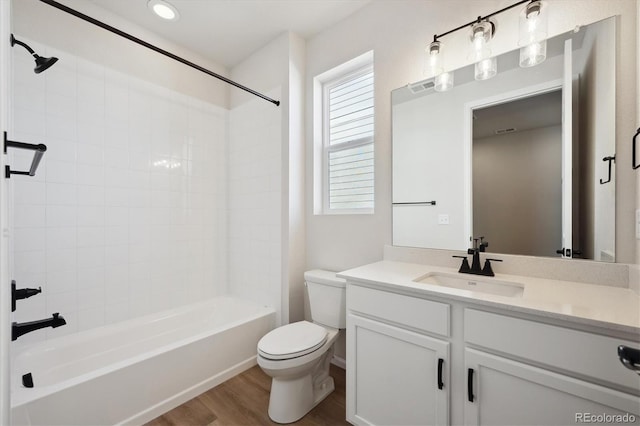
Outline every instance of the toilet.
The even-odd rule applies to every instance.
[[[308,290],[310,310],[312,322],[300,321],[279,327],[266,334],[258,343],[257,362],[264,372],[272,378],[268,415],[276,423],[290,423],[300,419],[334,390],[334,380],[329,374],[329,368],[333,353],[333,347],[340,329],[346,328],[346,309],[345,280],[336,277],[335,272],[312,270],[304,273],[305,282]]]

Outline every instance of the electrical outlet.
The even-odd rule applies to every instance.
[[[439,214],[438,217],[438,224],[441,225],[449,225],[449,215],[447,214]]]

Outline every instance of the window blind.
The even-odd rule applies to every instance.
[[[327,92],[328,116],[328,197],[329,209],[374,209],[374,148],[373,144],[374,128],[374,77],[372,67],[340,80],[329,88]]]

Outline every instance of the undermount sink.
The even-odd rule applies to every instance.
[[[524,290],[524,285],[520,283],[500,280],[489,277],[467,274],[453,274],[437,272],[433,272],[416,279],[414,282],[423,283],[464,290],[510,297],[522,297]]]

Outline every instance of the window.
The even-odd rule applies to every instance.
[[[322,83],[322,109],[323,113],[322,140],[322,177],[323,213],[372,213],[374,205],[374,74],[372,60],[365,66],[360,65],[356,70],[352,67],[346,72]]]

